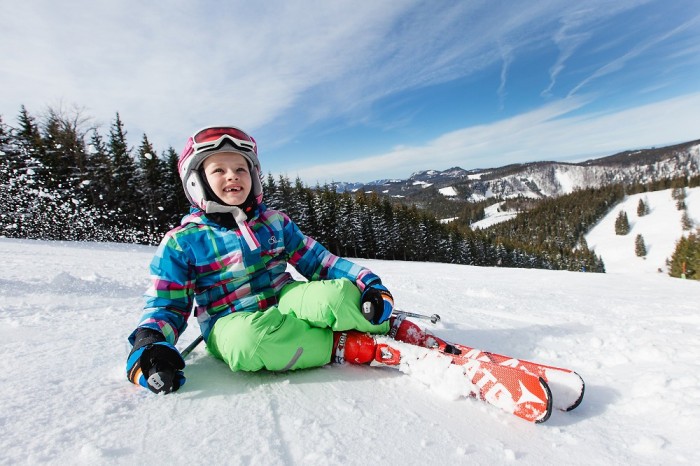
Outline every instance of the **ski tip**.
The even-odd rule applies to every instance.
[[[547,421],[550,417],[552,412],[553,405],[552,394],[550,389],[548,385],[544,379],[541,376],[539,379],[540,384],[545,392],[547,396],[546,410],[543,412],[542,416],[534,421],[537,424],[543,423]]]
[[[585,391],[585,383],[581,376],[577,373],[575,371],[571,372],[576,375],[581,381],[581,391],[579,396],[573,404],[564,410],[567,412],[571,411],[575,409],[582,403]]]

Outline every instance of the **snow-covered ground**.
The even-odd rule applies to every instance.
[[[685,234],[681,226],[682,212],[677,209],[676,202],[672,197],[672,189],[660,191],[642,193],[629,196],[611,210],[586,236],[588,246],[602,257],[608,273],[658,273],[659,269],[665,274],[668,270],[666,262],[672,255],[677,241]],[[493,204],[485,209],[485,218],[470,225],[474,229],[484,229],[499,223],[507,221],[517,216],[516,212],[499,212],[502,202]],[[700,228],[700,188],[685,188],[686,196],[685,201],[688,215],[696,228]],[[622,209],[626,212],[630,225],[630,231],[627,235],[619,236],[614,234],[616,218]],[[642,258],[635,255],[635,240],[638,234],[642,234],[648,254]],[[650,210],[646,216],[638,217],[637,210],[640,199],[644,200]]]
[[[497,202],[485,208],[484,210],[485,218],[471,224],[471,229],[484,229],[502,222],[510,220],[516,217],[519,213],[511,211],[503,212],[499,210],[505,202]]]
[[[602,257],[607,273],[658,273],[659,268],[665,274],[668,270],[666,260],[671,258],[677,242],[684,233],[681,222],[683,213],[676,208],[676,201],[672,197],[672,189],[661,191],[642,193],[629,196],[610,211],[589,233],[586,238],[589,247]],[[696,228],[700,228],[700,188],[685,189],[687,213]],[[621,210],[626,212],[630,226],[630,232],[626,235],[614,235],[615,222]],[[638,257],[635,253],[635,240],[638,234],[642,235],[646,245],[647,253],[646,257]],[[646,215],[639,217],[636,211],[641,198],[651,211]]]
[[[441,194],[446,197],[453,197],[458,195],[458,193],[455,188],[450,186],[451,187],[447,187],[439,189],[440,194]]]
[[[0,239],[1,276],[0,281],[0,426],[0,464],[241,464],[264,465],[311,464],[498,464],[508,462],[539,465],[700,464],[696,440],[700,431],[700,338],[700,283],[659,274],[589,274],[555,271],[471,267],[457,265],[357,260],[382,276],[401,309],[442,315],[438,325],[424,324],[443,337],[493,351],[575,369],[588,383],[582,406],[569,413],[555,412],[545,424],[533,425],[476,400],[444,398],[418,380],[391,369],[343,365],[290,373],[233,373],[199,346],[187,360],[187,383],[177,394],[158,396],[125,381],[126,337],[139,319],[142,293],[148,283],[147,265],[155,248],[125,245],[72,243]],[[198,335],[194,321],[177,346],[183,347]]]

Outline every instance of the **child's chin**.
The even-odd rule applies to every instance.
[[[233,206],[237,206],[241,204],[245,201],[245,198],[241,196],[225,196],[225,197],[221,199],[227,204]]]

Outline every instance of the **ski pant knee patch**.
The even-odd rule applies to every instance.
[[[335,331],[357,330],[377,334],[386,334],[389,329],[388,322],[378,325],[371,324],[362,315],[360,309],[361,293],[354,283],[347,279],[334,279],[309,282],[296,282],[286,285],[280,295],[279,306],[281,313],[292,314],[306,321],[314,327],[329,328]]]

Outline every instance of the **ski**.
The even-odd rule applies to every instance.
[[[393,366],[408,374],[420,374],[418,367],[427,360],[431,367],[430,379],[434,379],[436,367],[440,367],[446,379],[453,380],[456,376],[461,378],[466,395],[474,397],[530,422],[539,423],[545,422],[551,416],[552,404],[551,392],[546,382],[540,377],[514,368],[476,359],[466,358],[429,348],[395,340],[385,336],[375,336],[376,352],[372,365]]]
[[[449,343],[452,347],[460,350],[462,357],[484,361],[488,361],[503,366],[515,368],[541,377],[548,385],[552,393],[554,408],[563,411],[570,411],[578,407],[582,402],[585,390],[585,383],[578,373],[571,370],[542,364],[484,351],[461,344]]]
[[[553,398],[554,407],[563,411],[571,411],[581,404],[585,389],[585,383],[578,373],[568,369],[547,365],[490,352],[484,351],[462,344],[449,342],[426,331],[412,322],[405,320],[405,315],[398,314],[392,321],[392,327],[390,335],[397,340],[429,348],[434,348],[444,353],[450,354],[456,359],[471,359],[495,364],[516,369],[536,376],[543,379],[550,388]]]

